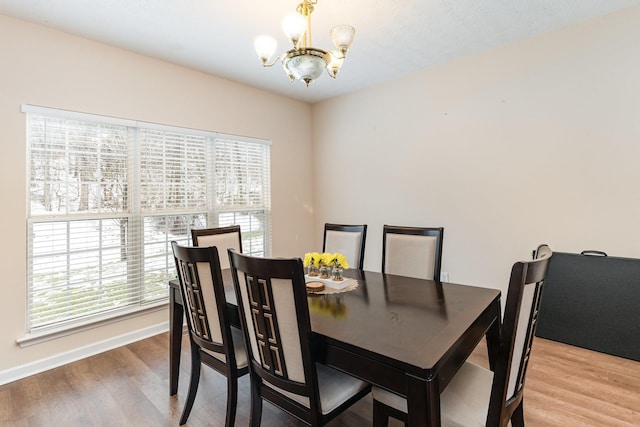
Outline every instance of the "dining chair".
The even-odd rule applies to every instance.
[[[219,253],[224,254],[220,258],[220,266],[222,270],[230,268],[227,250],[230,248],[236,249],[237,251],[242,252],[242,247],[241,230],[239,225],[234,225],[230,226],[202,229],[191,229],[193,246],[217,246]]]
[[[180,425],[185,424],[191,411],[198,388],[202,362],[227,377],[227,401],[225,426],[230,427],[234,425],[237,399],[237,378],[248,373],[248,360],[243,337],[239,328],[231,326],[227,309],[217,247],[183,247],[172,241],[172,247],[179,279],[181,292],[184,303],[191,347],[191,374],[188,394],[180,420]]]
[[[366,224],[360,225],[349,225],[325,223],[323,239],[323,252],[340,253],[346,256],[347,261],[351,267],[359,270],[363,269],[367,226]]]
[[[317,362],[314,348],[302,262],[299,258],[285,259],[259,258],[241,254],[231,249],[229,255],[241,322],[249,359],[251,399],[250,426],[260,426],[263,400],[270,402],[310,426],[322,426],[370,392],[370,385],[351,376]]]
[[[382,273],[440,281],[444,227],[412,227],[384,225],[383,234]]]
[[[542,290],[552,252],[548,245],[539,245],[534,260],[517,262],[512,267],[498,348],[494,358],[490,358],[491,370],[468,361],[464,363],[441,394],[441,408],[442,426],[479,426],[506,427],[510,420],[513,427],[524,427],[523,396],[525,380],[539,309]],[[374,427],[387,426],[389,416],[407,422],[407,404],[405,398],[375,386],[372,391]]]

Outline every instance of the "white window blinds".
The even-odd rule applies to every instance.
[[[29,154],[28,281],[28,306],[27,333],[88,323],[166,302],[168,280],[176,276],[170,244],[172,240],[189,245],[191,229],[236,224],[241,226],[244,252],[265,256],[270,255],[270,147],[266,141],[76,113],[26,106]]]
[[[253,255],[258,255],[266,252],[264,244],[271,241],[270,232],[270,183],[269,146],[262,144],[249,144],[231,139],[217,138],[215,145],[215,193],[218,217],[218,224],[223,225],[239,224],[242,230],[248,230],[243,235],[242,252]]]

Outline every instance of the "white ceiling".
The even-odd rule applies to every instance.
[[[315,102],[349,92],[482,51],[638,4],[640,0],[319,0],[312,17],[313,45],[327,50],[332,48],[328,33],[334,25],[349,24],[356,28],[355,40],[342,69],[336,80],[324,75],[307,88],[299,80],[291,84],[280,66],[264,69],[253,49],[253,37],[260,34],[271,34],[277,38],[279,44],[276,55],[290,48],[280,27],[281,18],[294,11],[298,0],[0,0],[0,13],[47,26],[247,84],[303,101]]]

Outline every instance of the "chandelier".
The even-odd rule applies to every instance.
[[[343,63],[355,33],[354,27],[347,25],[340,25],[333,28],[330,33],[331,38],[337,50],[327,51],[312,47],[311,15],[318,0],[304,0],[297,7],[297,13],[289,15],[283,19],[282,28],[294,47],[268,63],[277,47],[277,41],[272,36],[262,35],[255,38],[254,45],[264,67],[271,67],[280,61],[291,82],[297,79],[305,82],[307,86],[321,75],[325,68],[331,77],[335,78]]]

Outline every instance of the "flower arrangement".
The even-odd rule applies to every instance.
[[[321,258],[321,254],[317,252],[310,252],[305,254],[303,262],[304,267],[307,267],[309,276],[318,276],[318,269]]]
[[[349,268],[349,266],[345,256],[342,254],[338,253],[328,254],[330,253],[326,253],[322,255],[326,255],[325,261],[326,261],[328,265],[335,267],[347,269]]]
[[[311,252],[305,254],[303,265],[308,268],[308,276],[318,276],[324,279],[329,278],[330,268],[332,269],[333,280],[340,281],[342,280],[342,270],[350,267],[344,255],[339,253],[326,253]]]

